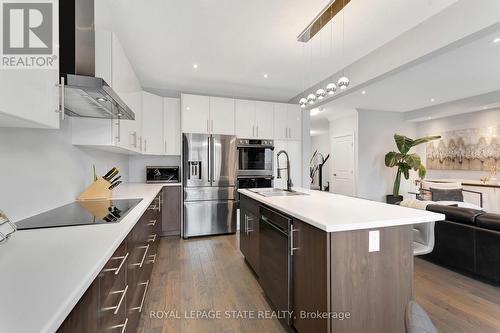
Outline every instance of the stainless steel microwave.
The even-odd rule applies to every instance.
[[[176,183],[180,182],[180,166],[146,166],[146,183]]]

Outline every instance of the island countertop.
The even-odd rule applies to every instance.
[[[271,197],[266,197],[246,189],[241,189],[237,191],[248,197],[327,232],[336,232],[377,228],[398,226],[440,221],[445,219],[444,215],[427,211],[397,206],[353,197],[300,188],[293,188],[299,192],[305,193],[306,195]]]

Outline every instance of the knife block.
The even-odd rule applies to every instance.
[[[109,190],[111,183],[100,176],[99,178],[88,187],[79,195],[77,199],[78,201],[89,200],[105,200],[111,198],[111,190]]]

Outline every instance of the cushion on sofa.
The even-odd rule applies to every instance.
[[[470,224],[474,225],[477,217],[482,214],[484,214],[484,211],[474,209],[449,206],[435,204],[427,206],[427,210],[430,211],[443,214],[446,216],[446,220],[449,221],[466,224]]]
[[[463,197],[463,193],[461,188],[455,189],[443,189],[435,188],[431,187],[430,190],[432,194],[432,200],[435,201],[454,201],[463,202],[464,198]]]
[[[487,213],[481,215],[477,217],[476,222],[477,226],[480,227],[487,229],[493,230],[500,231],[500,214]]]

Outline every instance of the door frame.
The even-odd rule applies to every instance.
[[[348,137],[352,137],[353,147],[353,157],[352,155],[353,161],[353,195],[357,197],[358,195],[358,148],[356,132],[352,131],[353,132],[347,132],[340,134],[330,135],[330,154],[332,158],[332,162],[331,166],[332,168],[330,176],[329,174],[329,179],[332,184],[330,184],[330,188],[333,189],[333,182],[331,181],[333,176],[333,165],[335,157],[333,153],[333,140]]]

